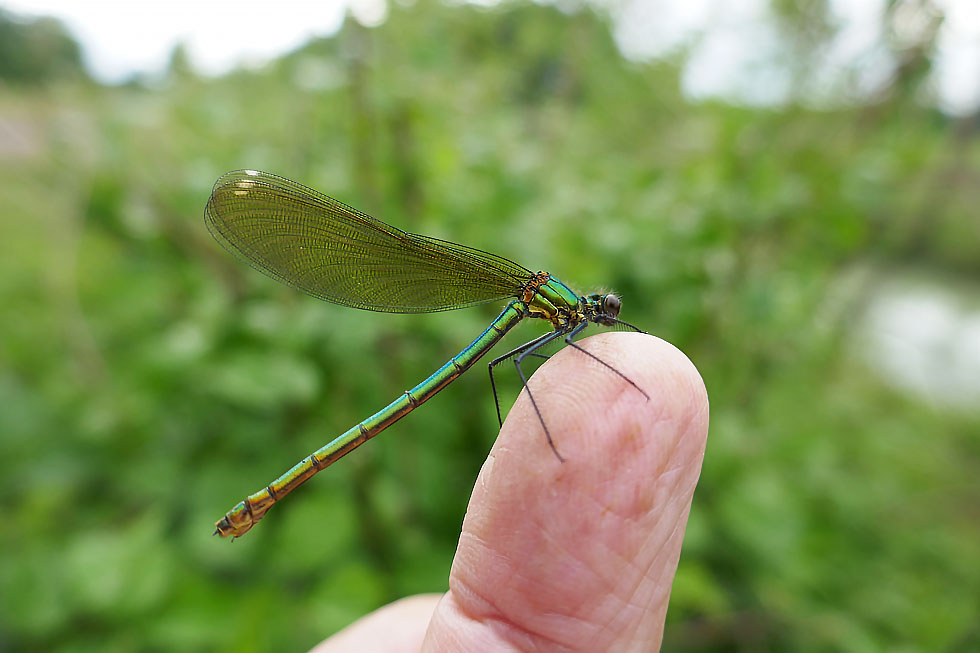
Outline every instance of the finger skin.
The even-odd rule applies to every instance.
[[[405,598],[383,607],[365,616],[312,649],[310,653],[415,653],[419,650],[433,612],[442,595],[436,594],[427,594]]]
[[[604,333],[578,343],[636,383],[649,398],[597,362],[566,346],[533,376],[529,385],[564,463],[552,453],[525,391],[516,402],[479,476],[468,508],[450,578],[450,590],[437,605],[422,650],[512,650],[655,651],[660,647],[669,594],[704,453],[708,426],[708,402],[704,385],[692,363],[679,350],[659,339],[645,334]]]
[[[532,377],[531,388],[565,462],[560,464],[550,449],[525,392],[515,404],[477,481],[464,524],[446,596],[424,595],[398,601],[364,617],[315,648],[316,653],[351,651],[426,651],[575,650],[656,651],[660,646],[670,589],[705,446],[708,423],[707,395],[697,371],[683,354],[660,339],[640,334],[606,333],[578,343],[625,374],[650,396],[649,400],[610,371],[569,347],[561,351]]]

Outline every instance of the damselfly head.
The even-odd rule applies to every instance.
[[[602,295],[597,294],[589,296],[589,299],[593,301],[596,308],[596,314],[593,319],[597,323],[604,326],[610,326],[614,325],[621,309],[621,300],[617,295],[610,293]]]
[[[614,318],[618,317],[621,307],[621,300],[616,294],[608,294],[604,296],[602,304],[603,306],[603,313],[607,316]]]

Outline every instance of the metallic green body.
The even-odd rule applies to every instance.
[[[223,536],[241,536],[253,527],[274,504],[315,475],[393,424],[435,395],[469,368],[501,340],[503,336],[526,317],[548,319],[557,330],[564,331],[602,312],[602,300],[577,296],[564,283],[544,273],[538,273],[528,287],[529,301],[513,300],[479,337],[429,377],[375,414],[356,425],[304,459],[265,488],[251,495],[228,512],[216,525],[216,532]]]
[[[544,283],[535,288],[535,292],[528,303],[528,311],[532,316],[547,319],[558,329],[572,322],[579,323],[586,319],[582,303],[585,299],[579,297],[561,281],[544,273],[538,273],[536,278]]]

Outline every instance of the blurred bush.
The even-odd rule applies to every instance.
[[[26,85],[39,85],[66,78],[78,80],[87,79],[81,60],[80,47],[56,19],[46,18],[30,21],[19,20],[12,14],[0,8],[0,81]]]

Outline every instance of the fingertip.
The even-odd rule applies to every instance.
[[[593,650],[658,646],[670,588],[705,447],[708,419],[707,395],[700,375],[685,354],[662,340],[645,334],[605,333],[576,343],[595,358],[567,346],[533,375],[528,384],[556,446],[566,460],[560,463],[548,446],[544,429],[525,391],[516,402],[474,488],[450,580],[449,605],[459,605],[456,613],[497,625],[496,632],[511,641],[578,643],[595,632],[611,639],[594,641]],[[647,611],[631,609],[639,605],[649,606]],[[629,632],[630,641],[616,639]]]
[[[695,366],[683,352],[664,340],[647,334],[613,332],[598,334],[577,343],[587,354],[572,347],[565,347],[531,377],[529,388],[541,413],[541,420],[534,410],[526,391],[521,394],[507,418],[492,455],[516,454],[520,458],[538,459],[536,451],[548,445],[543,429],[546,425],[561,456],[566,459],[590,458],[600,449],[636,450],[639,440],[656,432],[685,439],[687,445],[703,451],[707,433],[708,399],[704,383]]]

